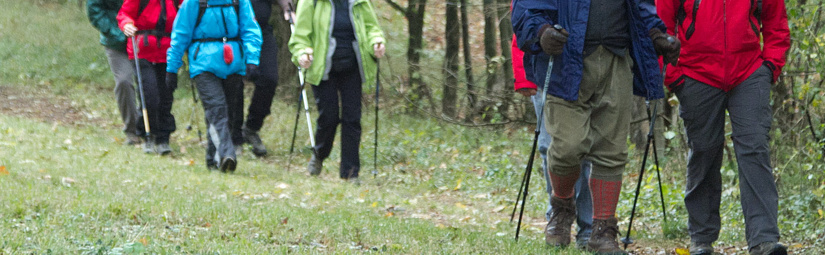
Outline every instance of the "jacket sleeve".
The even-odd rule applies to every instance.
[[[92,25],[103,34],[108,37],[114,37],[123,36],[123,34],[118,27],[116,17],[116,13],[108,12],[105,7],[101,0],[88,0],[87,5],[87,15]]]
[[[516,35],[518,48],[528,54],[538,54],[542,52],[539,42],[538,30],[545,24],[554,24],[558,19],[558,15],[557,0],[546,1],[538,0],[515,0],[512,5],[513,9],[511,18],[515,35]]]
[[[123,4],[120,10],[117,15],[118,26],[122,31],[123,25],[130,23],[134,24],[137,18],[136,16],[138,11],[139,5],[139,0],[124,0]]]
[[[770,63],[769,67],[773,73],[773,82],[779,77],[786,62],[786,53],[790,47],[790,35],[785,4],[783,0],[763,0],[763,5],[761,17],[762,23],[762,28],[761,30],[764,44],[762,54],[762,58]]]
[[[244,45],[243,50],[244,51],[246,64],[259,65],[260,51],[262,43],[262,36],[260,27],[255,20],[254,12],[250,1],[246,0],[247,1],[240,1],[240,13],[238,17],[240,19],[241,29],[241,35],[240,35]]]
[[[656,10],[659,17],[664,24],[667,30],[667,33],[670,34],[675,35],[676,21],[677,0],[657,0],[656,5]]]
[[[369,1],[365,3],[368,5],[368,12],[363,18],[365,27],[367,31],[367,36],[369,41],[369,45],[374,45],[378,43],[384,43],[385,41],[384,37],[383,32],[378,22],[377,16],[371,3]]]
[[[172,73],[177,73],[178,69],[183,65],[183,56],[190,44],[191,44],[194,32],[194,23],[196,22],[199,5],[197,1],[184,1],[179,10],[173,24],[170,46],[167,52],[167,66],[166,71]]]
[[[512,53],[512,61],[514,76],[514,90],[525,89],[523,88],[531,89],[531,88],[536,90],[537,86],[531,82],[527,80],[523,60],[524,53],[518,48],[516,43],[516,39],[514,36],[511,49]]]
[[[289,49],[292,54],[292,61],[298,66],[298,58],[304,54],[308,50],[312,50],[312,43],[311,38],[313,37],[314,7],[313,1],[308,0],[298,1],[296,13],[295,28],[289,40],[288,45]]]
[[[657,28],[661,31],[666,31],[666,27],[662,20],[657,14],[657,8],[655,4],[654,0],[638,0],[638,4],[640,12],[640,15],[644,23],[647,30]]]

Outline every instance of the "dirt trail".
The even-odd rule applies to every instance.
[[[63,125],[71,125],[75,126],[83,124],[94,123],[103,123],[104,120],[97,118],[90,118],[79,109],[74,107],[71,100],[65,97],[55,95],[41,92],[33,89],[29,90],[16,87],[0,85],[0,114],[40,120],[49,123],[57,123]]]

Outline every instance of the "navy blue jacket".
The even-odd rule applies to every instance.
[[[528,79],[540,86],[544,86],[549,57],[540,49],[538,31],[543,24],[559,24],[569,32],[569,37],[561,56],[556,56],[549,85],[546,93],[570,101],[577,101],[583,70],[583,51],[590,4],[590,0],[514,0],[512,15],[513,26],[519,48],[525,52],[524,59],[525,70]],[[653,0],[625,0],[627,4],[632,45],[629,52],[633,58],[634,94],[649,99],[664,98],[664,89],[658,59],[647,32],[654,27],[666,32],[663,22],[658,18]]]

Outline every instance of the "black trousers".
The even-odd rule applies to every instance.
[[[207,124],[207,131],[208,147],[206,155],[206,161],[207,165],[218,165],[221,158],[227,157],[236,158],[231,130],[235,129],[243,116],[243,85],[242,76],[238,75],[230,75],[225,79],[221,79],[210,72],[205,72],[198,75],[194,78],[204,109],[205,117]]]
[[[271,113],[271,106],[276,90],[278,79],[278,68],[277,61],[278,45],[272,31],[272,27],[267,23],[272,3],[258,0],[260,1],[252,1],[253,8],[256,12],[256,17],[265,17],[261,25],[263,42],[261,46],[260,61],[258,68],[260,76],[254,83],[255,87],[248,110],[246,122],[246,127],[254,131],[260,130],[266,117]],[[259,12],[267,14],[264,16],[257,15]]]
[[[173,95],[175,88],[168,87],[165,82],[166,67],[166,63],[152,63],[141,58],[139,62],[141,79],[147,113],[149,122],[150,132],[154,137],[156,143],[168,143],[170,134],[176,130],[175,119],[171,112],[174,98]],[[139,110],[137,126],[137,134],[142,137],[146,135],[144,127],[144,123],[143,112]]]
[[[320,114],[317,120],[317,130],[315,136],[317,144],[314,149],[320,159],[326,159],[330,154],[338,125],[341,124],[341,148],[340,177],[345,179],[358,177],[360,166],[359,149],[362,130],[360,122],[361,114],[362,81],[354,52],[343,54],[336,53],[333,57],[332,69],[329,75],[329,79],[321,82],[318,86],[311,86],[313,90],[317,107]]]

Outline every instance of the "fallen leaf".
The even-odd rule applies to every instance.
[[[288,222],[289,217],[285,217],[287,218],[282,219],[280,223],[282,225],[286,225]]]
[[[675,251],[676,254],[679,255],[689,255],[690,253],[688,249],[682,248],[676,248]]]
[[[394,216],[394,213],[390,211],[388,212],[383,216],[387,217],[391,217]]]
[[[467,216],[465,217],[459,221],[465,222],[471,219],[471,217],[469,216]]]
[[[378,203],[377,202],[373,202],[370,206],[371,207],[377,207]]]
[[[467,206],[459,202],[458,201],[455,205],[460,208],[463,209],[467,209]]]
[[[68,177],[63,177],[61,180],[61,182],[64,186],[71,187],[72,184],[76,182],[77,181],[73,179]]]
[[[6,169],[6,166],[2,165],[0,165],[0,175],[9,175],[9,173]]]
[[[140,239],[139,242],[144,245],[144,246],[148,244],[148,240],[144,237]]]
[[[459,190],[461,187],[462,183],[462,179],[458,179],[457,181],[457,185],[456,186],[453,190]]]
[[[185,154],[187,151],[185,146],[181,146],[179,149],[181,154]]]
[[[212,225],[209,223],[207,222],[202,225],[202,226],[206,228],[210,228]]]
[[[494,207],[493,212],[499,212],[503,211],[506,207],[507,206],[500,206],[495,208]]]

